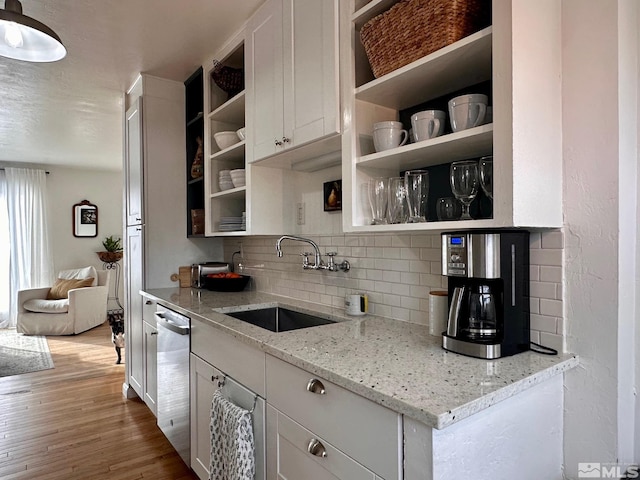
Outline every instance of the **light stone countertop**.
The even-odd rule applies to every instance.
[[[245,343],[328,380],[368,399],[437,429],[442,429],[578,365],[578,357],[570,354],[551,356],[528,352],[491,361],[467,357],[443,350],[440,337],[429,336],[428,327],[375,316],[347,317],[341,309],[258,292],[223,293],[186,288],[149,289],[141,294],[179,312],[204,321]],[[231,311],[246,310],[272,306],[284,306],[333,319],[339,323],[279,333],[274,333],[223,314]]]

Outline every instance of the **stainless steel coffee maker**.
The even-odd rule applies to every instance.
[[[442,274],[448,277],[449,311],[447,329],[443,334],[443,349],[477,358],[492,359],[512,355],[529,349],[530,339],[529,295],[529,232],[520,230],[492,230],[488,231],[474,231],[446,232],[442,234]]]

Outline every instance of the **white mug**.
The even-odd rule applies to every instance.
[[[429,335],[440,336],[447,329],[448,311],[448,291],[434,290],[429,292]]]
[[[483,124],[485,118],[488,101],[488,97],[483,94],[471,94],[455,97],[448,102],[449,113],[452,130],[455,132],[475,127]]]
[[[374,146],[376,151],[379,152],[404,145],[408,139],[408,132],[404,130],[401,122],[393,121],[386,121],[382,122],[374,123],[373,134]]]
[[[367,313],[368,309],[368,298],[366,294],[351,294],[345,296],[345,313],[349,315],[356,316],[361,316]]]
[[[446,112],[439,110],[429,110],[425,111],[419,112],[411,116],[412,129],[413,133],[413,140],[417,142],[434,138],[443,134],[446,117]]]

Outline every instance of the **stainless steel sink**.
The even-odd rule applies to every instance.
[[[298,312],[288,309],[279,307],[268,308],[226,313],[225,314],[246,322],[274,332],[281,332],[335,323],[334,321],[308,314]]]

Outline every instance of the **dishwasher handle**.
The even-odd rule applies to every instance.
[[[164,313],[160,312],[155,312],[155,316],[157,317],[157,323],[158,327],[163,327],[173,332],[177,333],[181,335],[189,335],[190,331],[190,327],[187,325],[179,325],[171,321],[170,319],[166,318]]]

